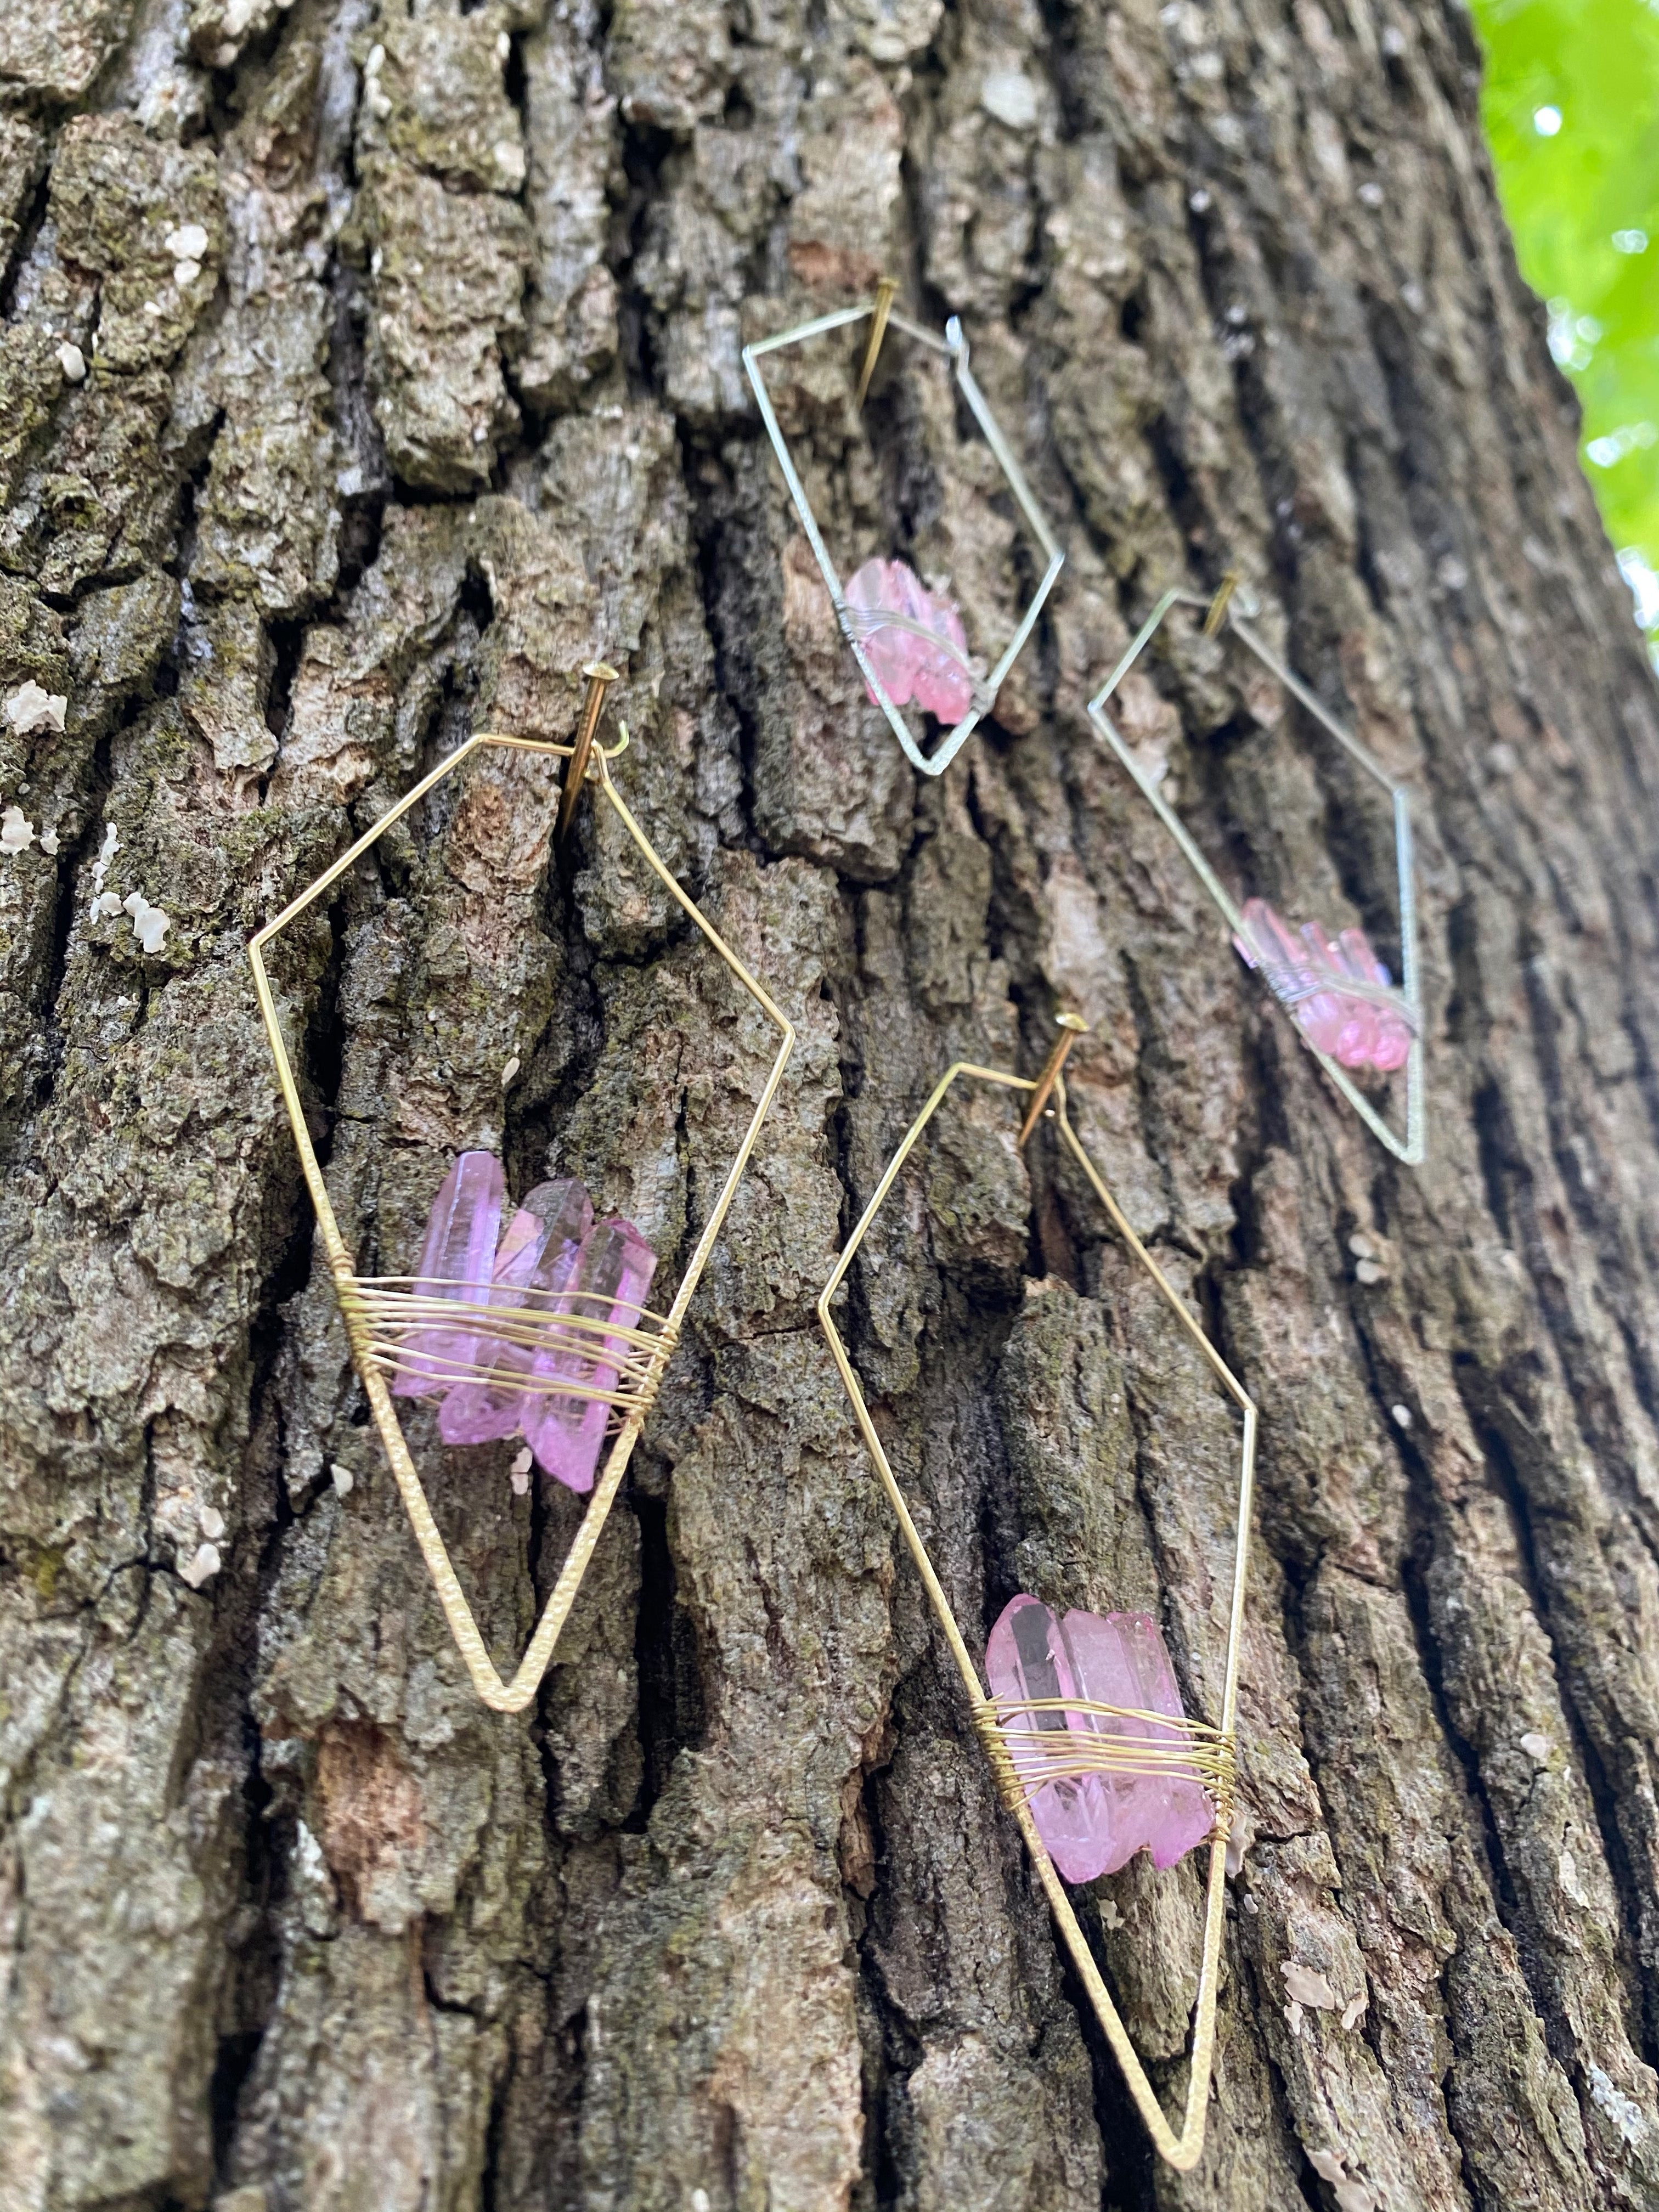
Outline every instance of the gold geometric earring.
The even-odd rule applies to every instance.
[[[1248,1568],[1257,1415],[1255,1405],[1133,1231],[1068,1120],[1061,1066],[1084,1023],[1062,1014],[1060,1038],[1036,1079],[961,1061],[948,1068],[908,1129],[846,1244],[817,1303],[817,1315],[866,1443],[967,1693],[969,1715],[1002,1802],[1018,1825],[1067,1949],[1158,2151],[1176,2170],[1189,2170],[1202,2154],[1213,2052],[1227,1854],[1236,1788],[1238,1676]],[[1185,1716],[1157,1626],[1146,1615],[1068,1613],[1061,1622],[1033,1596],[1016,1597],[992,1632],[986,1655],[993,1687],[986,1688],[881,1441],[830,1307],[908,1156],[957,1082],[988,1085],[1025,1098],[1016,1144],[1022,1148],[1046,1118],[1083,1174],[1116,1234],[1148,1274],[1242,1417],[1237,1539],[1219,1716],[1214,1726]],[[1055,1862],[1082,1850],[1095,1872],[1110,1870],[1145,1843],[1162,1866],[1208,1834],[1210,1856],[1188,2087],[1179,2133],[1170,2124],[1096,1962]]]
[[[510,1714],[528,1705],[542,1680],[681,1331],[681,1327],[795,1043],[792,1024],[672,875],[617,791],[610,765],[629,745],[626,725],[610,750],[594,743],[604,696],[617,672],[593,663],[574,744],[477,732],[438,764],[250,942],[249,954],[260,1007],[356,1371],[432,1582],[476,1691],[486,1706]],[[489,746],[567,761],[554,837],[566,836],[582,790],[593,783],[661,884],[781,1034],[779,1051],[668,1312],[655,1314],[641,1303],[654,1258],[628,1223],[592,1223],[591,1206],[573,1220],[574,1183],[542,1186],[561,1202],[518,1209],[496,1249],[503,1188],[499,1164],[488,1153],[464,1154],[441,1194],[419,1274],[408,1278],[362,1278],[341,1234],[311,1137],[265,964],[264,949],[475,750]],[[393,1403],[395,1395],[439,1397],[446,1414],[465,1396],[478,1435],[506,1436],[519,1421],[545,1468],[585,1456],[585,1472],[562,1476],[575,1490],[592,1489],[587,1510],[520,1663],[506,1680],[493,1664],[434,1518]],[[486,1201],[478,1205],[461,1171],[468,1162],[485,1164]],[[472,1258],[459,1271],[434,1252]],[[596,1480],[594,1463],[606,1436],[611,1448]]]
[[[1235,597],[1237,578],[1230,575],[1210,602],[1178,587],[1165,592],[1087,708],[1091,717],[1174,840],[1227,926],[1237,950],[1291,1014],[1300,1036],[1331,1082],[1378,1140],[1406,1165],[1419,1166],[1426,1154],[1425,1050],[1409,793],[1323,705],[1241,615]],[[1203,635],[1213,637],[1224,623],[1389,799],[1395,833],[1402,974],[1396,988],[1359,929],[1343,930],[1334,945],[1316,923],[1304,924],[1298,937],[1258,897],[1237,907],[1183,824],[1105,712],[1107,703],[1171,611],[1179,605],[1207,610]],[[1346,1070],[1370,1066],[1383,1074],[1404,1062],[1407,1079],[1407,1127],[1403,1139],[1387,1125]]]

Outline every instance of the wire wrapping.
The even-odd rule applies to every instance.
[[[1191,1781],[1204,1788],[1217,1806],[1218,1821],[1229,1820],[1237,1784],[1237,1735],[1192,1719],[1080,1698],[1019,1699],[992,1697],[978,1700],[972,1718],[992,1767],[999,1794],[1010,1810],[1053,1783],[1099,1776]],[[1152,1733],[1131,1735],[1112,1729],[1044,1728],[1039,1717],[1053,1714],[1134,1726]],[[1028,1716],[1037,1724],[1022,1728],[1011,1724]]]
[[[625,1416],[648,1412],[657,1395],[663,1368],[678,1340],[678,1325],[646,1308],[629,1308],[637,1316],[632,1325],[617,1319],[617,1304],[602,1293],[512,1290],[497,1293],[500,1304],[443,1296],[441,1279],[350,1276],[339,1285],[340,1302],[355,1354],[387,1376],[423,1381],[433,1393],[469,1384],[535,1397],[564,1397],[605,1403]],[[445,1365],[442,1353],[419,1349],[410,1339],[441,1334],[489,1340],[523,1358],[509,1360],[470,1352]],[[565,1364],[539,1376],[533,1367],[537,1354],[554,1354]],[[602,1368],[616,1371],[616,1384],[601,1388],[592,1378]],[[556,1299],[556,1304],[538,1310],[527,1303],[538,1295]],[[580,1298],[604,1310],[591,1313],[575,1310]]]

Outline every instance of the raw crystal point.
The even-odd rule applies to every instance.
[[[1148,1614],[1069,1612],[1060,1620],[1033,1596],[1013,1598],[992,1630],[986,1655],[992,1695],[1009,1699],[1073,1698],[1183,1719],[1183,1708],[1161,1633]],[[1120,1869],[1142,1846],[1150,1847],[1155,1866],[1167,1868],[1212,1832],[1215,1812],[1194,1769],[1177,1765],[1164,1774],[1100,1773],[1052,1781],[1036,1790],[1029,1802],[1039,1834],[1064,1880],[1080,1883]],[[1179,1748],[1188,1741],[1179,1727],[1078,1712],[1012,1715],[1006,1723],[1016,1772],[1032,1779],[1047,1770],[1046,1761],[1019,1747],[1024,1730],[1091,1732]]]
[[[1252,897],[1243,907],[1244,932],[1234,934],[1235,947],[1251,969],[1260,967],[1274,994],[1291,1010],[1310,1043],[1345,1066],[1389,1072],[1406,1062],[1414,1031],[1402,1000],[1342,990],[1344,981],[1388,989],[1392,982],[1387,966],[1376,958],[1362,929],[1346,928],[1334,945],[1317,923],[1304,923],[1298,937],[1266,901]]]
[[[552,1311],[575,1268],[581,1243],[592,1225],[592,1206],[583,1185],[576,1179],[561,1179],[538,1185],[513,1218],[496,1257],[489,1298],[492,1306]],[[482,1379],[458,1384],[445,1395],[439,1418],[440,1434],[447,1444],[477,1443],[507,1437],[518,1431],[527,1412],[536,1410],[523,1391],[532,1369],[532,1352],[519,1344],[481,1334],[475,1358]]]
[[[946,596],[931,596],[907,563],[875,557],[864,563],[848,581],[844,592],[861,645],[896,706],[914,702],[946,723],[956,724],[968,713],[973,702],[973,680],[967,664],[966,638],[958,612]],[[884,612],[901,617],[900,623],[858,620]]]
[[[424,1297],[479,1303],[489,1297],[505,1194],[505,1177],[500,1160],[487,1152],[462,1152],[447,1176],[432,1207],[414,1292]],[[452,1328],[427,1326],[407,1332],[400,1349],[404,1367],[390,1385],[395,1395],[436,1395],[472,1365],[477,1340],[476,1328],[464,1325]]]
[[[596,1224],[585,1238],[574,1271],[558,1303],[560,1310],[591,1319],[617,1322],[623,1328],[636,1328],[657,1257],[630,1223],[614,1218]],[[550,1395],[540,1403],[527,1400],[523,1429],[537,1460],[545,1471],[579,1493],[591,1490],[611,1409],[603,1399]],[[569,1331],[567,1345],[536,1354],[534,1376],[541,1384],[562,1376],[596,1390],[615,1390],[626,1340],[584,1329]]]
[[[1021,1595],[1012,1601],[994,1627],[987,1648],[987,1668],[993,1696],[1017,1699],[1073,1698],[1083,1695],[1058,1623],[1050,1610],[1031,1596]],[[1051,1782],[1034,1791],[1029,1803],[1039,1832],[1062,1877],[1070,1881],[1088,1881],[1104,1870],[1114,1843],[1111,1808],[1098,1776]],[[1018,1715],[1009,1720],[1014,1767],[1023,1780],[1035,1777],[1047,1763],[1018,1749],[1020,1734],[1028,1729],[1065,1735],[1073,1717],[1060,1711]]]

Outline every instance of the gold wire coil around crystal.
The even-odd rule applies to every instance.
[[[633,1325],[617,1322],[611,1301],[598,1293],[509,1291],[502,1295],[520,1299],[550,1295],[561,1304],[550,1310],[463,1299],[402,1287],[417,1283],[441,1284],[439,1278],[364,1278],[353,1275],[339,1291],[342,1313],[357,1358],[391,1377],[426,1382],[433,1391],[475,1383],[528,1397],[568,1397],[606,1404],[624,1415],[647,1413],[657,1395],[664,1365],[678,1341],[678,1328],[668,1317],[639,1307]],[[489,1368],[471,1358],[446,1368],[438,1356],[411,1347],[410,1338],[440,1330],[484,1338],[528,1356],[527,1363]],[[538,1353],[556,1354],[575,1367],[538,1377],[530,1364]],[[602,1389],[591,1378],[602,1367],[617,1372],[616,1386]],[[584,1297],[605,1310],[591,1314],[575,1311],[571,1301]]]
[[[611,765],[629,746],[627,724],[618,724],[619,741],[607,749],[593,741],[605,693],[617,674],[605,663],[586,668],[586,690],[574,744],[488,730],[474,732],[410,788],[319,876],[251,938],[248,951],[260,1012],[357,1372],[425,1565],[477,1695],[493,1711],[514,1714],[529,1705],[546,1672],[698,1285],[783,1076],[796,1036],[787,1018],[675,878],[616,787]],[[505,1680],[495,1668],[451,1560],[402,1431],[388,1380],[401,1371],[432,1375],[427,1365],[411,1370],[404,1335],[413,1328],[478,1328],[520,1348],[565,1345],[596,1332],[592,1319],[570,1310],[571,1292],[556,1316],[516,1307],[429,1297],[408,1287],[416,1278],[362,1278],[338,1226],[288,1050],[281,1014],[265,963],[264,948],[349,871],[362,854],[476,750],[489,747],[568,763],[557,819],[566,829],[580,791],[593,786],[666,891],[735,979],[779,1030],[781,1042],[750,1121],[704,1224],[666,1316],[640,1310],[633,1327],[606,1322],[600,1335],[617,1341],[616,1389],[602,1390],[592,1378],[558,1376],[544,1395],[604,1400],[611,1406],[611,1446],[577,1532],[515,1672]],[[472,1367],[448,1379],[489,1385],[490,1375]]]
[[[974,1725],[988,1751],[1004,1802],[1012,1805],[1003,1771],[1011,1778],[1013,1793],[1026,1802],[1048,1784],[1099,1776],[1195,1781],[1216,1805],[1218,1825],[1224,1829],[1230,1820],[1237,1777],[1237,1735],[1196,1720],[1078,1698],[1026,1699],[990,1697],[974,1706]],[[1150,1733],[1137,1735],[1097,1730],[1014,1726],[1020,1718],[1047,1714],[1077,1715],[1088,1718],[1137,1724]]]
[[[1060,1017],[1061,1038],[1036,1079],[960,1060],[947,1069],[908,1130],[844,1246],[817,1304],[819,1320],[866,1445],[966,1692],[970,1716],[1000,1802],[1016,1820],[1068,1954],[1158,2154],[1176,2171],[1190,2171],[1202,2154],[1214,2053],[1228,1843],[1237,1781],[1237,1726],[1258,1422],[1257,1407],[1130,1224],[1070,1122],[1060,1062],[1083,1026],[1074,1017]],[[1237,1517],[1218,1726],[1075,1701],[1011,1701],[989,1697],[895,1473],[831,1309],[836,1296],[907,1160],[957,1082],[982,1083],[1018,1097],[1027,1135],[1039,1117],[1050,1127],[1087,1182],[1115,1234],[1144,1270],[1242,1417]],[[1153,1722],[1164,1732],[1179,1727],[1187,1740],[1175,1755],[1206,1781],[1218,1811],[1211,1838],[1199,1976],[1183,2114],[1179,2133],[1170,2124],[1030,1810],[1030,1787],[1016,1769],[1007,1721],[1019,1714],[1063,1708]],[[1150,1771],[1146,1756],[1107,1750],[1090,1771]]]

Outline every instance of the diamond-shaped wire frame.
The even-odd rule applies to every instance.
[[[1227,626],[1391,799],[1395,830],[1402,968],[1400,994],[1410,1017],[1413,1036],[1407,1061],[1407,1130],[1403,1139],[1383,1121],[1339,1062],[1311,1044],[1297,1023],[1297,1033],[1334,1085],[1379,1141],[1403,1164],[1415,1168],[1424,1161],[1426,1140],[1425,1053],[1415,900],[1413,850],[1407,789],[1394,781],[1376,757],[1331,715],[1311,690],[1230,605]],[[1174,811],[1146,772],[1105,711],[1105,705],[1175,606],[1209,609],[1213,603],[1178,587],[1165,592],[1088,708],[1089,715],[1173,837],[1231,932],[1248,934],[1242,913]]]
[[[380,837],[481,746],[569,759],[573,746],[488,731],[474,733],[419,782],[311,885],[252,938],[248,952],[276,1070],[330,1265],[353,1358],[424,1562],[477,1693],[484,1705],[501,1713],[517,1713],[532,1699],[549,1664],[678,1335],[679,1328],[748,1163],[796,1039],[792,1024],[671,874],[614,786],[609,763],[628,743],[625,724],[621,743],[608,750],[594,745],[586,770],[665,889],[781,1032],[781,1046],[745,1133],[637,1382],[564,1565],[515,1674],[505,1681],[492,1662],[428,1503],[380,1366],[370,1351],[363,1287],[338,1227],[306,1120],[263,957],[264,947],[316,902]]]
[[[1212,2069],[1231,1805],[1222,1799],[1212,1841],[1188,2086],[1180,2134],[1172,2129],[1135,2050],[1024,1796],[1009,1802],[1073,1961],[1158,2153],[1177,2171],[1190,2171],[1202,2154]],[[1030,1094],[1038,1084],[1003,1071],[959,1061],[947,1069],[905,1136],[846,1244],[817,1304],[819,1319],[864,1439],[967,1692],[981,1737],[995,1712],[872,1419],[860,1382],[830,1311],[831,1302],[912,1150],[959,1078]],[[1235,1559],[1218,1733],[1230,1754],[1235,1744],[1241,1644],[1248,1571],[1257,1420],[1256,1407],[1132,1229],[1069,1122],[1063,1080],[1055,1080],[1049,1116],[1124,1243],[1139,1261],[1243,1416]]]
[[[744,348],[743,358],[760,410],[805,534],[819,565],[842,632],[865,677],[909,762],[925,775],[942,775],[990,706],[1027,639],[1065,559],[988,404],[969,368],[969,346],[957,318],[950,318],[942,336],[890,308],[887,326],[951,362],[957,382],[1048,562],[1044,575],[1007,646],[984,681],[985,702],[976,704],[941,738],[932,755],[925,755],[877,672],[859,636],[841,582],[776,417],[758,363],[758,356],[805,343],[875,316],[878,304],[873,299],[811,320]]]

